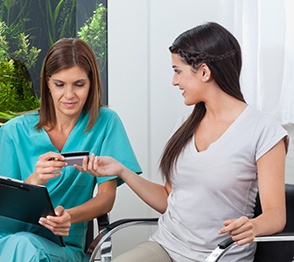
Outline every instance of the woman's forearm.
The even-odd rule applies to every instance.
[[[97,195],[92,198],[88,201],[78,206],[71,208],[67,210],[71,217],[71,223],[73,224],[88,221],[110,212],[114,204],[116,193],[117,180],[115,179],[103,183],[99,185]]]
[[[121,174],[120,173],[120,177],[144,202],[157,211],[161,213],[164,213],[167,207],[167,204],[168,192],[165,186],[149,181],[133,172],[127,168],[123,168],[123,170]]]
[[[271,209],[273,210],[268,210],[259,216],[253,219],[254,222],[256,226],[256,235],[259,236],[268,235],[280,232],[284,229],[286,222],[285,211],[285,207],[280,207],[282,208]]]

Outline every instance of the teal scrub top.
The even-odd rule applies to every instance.
[[[38,112],[33,112],[14,118],[3,125],[0,129],[0,175],[17,179],[24,180],[34,172],[39,156],[50,151],[61,153],[79,151],[88,151],[98,156],[111,156],[138,174],[142,172],[134,153],[123,125],[118,115],[112,109],[101,107],[97,120],[93,128],[89,131],[85,132],[89,116],[88,114],[81,114],[80,118],[71,132],[61,152],[56,149],[52,143],[48,135],[43,129],[39,131],[34,128],[39,120]],[[62,169],[62,173],[58,178],[50,179],[46,186],[50,195],[54,207],[61,205],[67,209],[81,204],[92,198],[95,185],[116,177],[95,177],[87,173],[80,172],[72,166],[67,166]],[[64,238],[66,245],[84,249],[87,225],[87,223],[72,224],[69,236]],[[121,184],[122,180],[117,183]]]

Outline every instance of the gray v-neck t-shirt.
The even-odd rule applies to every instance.
[[[252,106],[247,106],[244,110],[218,140],[211,144],[207,150],[198,152],[194,144],[194,136],[183,150],[178,159],[172,178],[172,191],[168,198],[168,207],[165,213],[160,217],[158,229],[150,238],[163,246],[174,260],[181,262],[205,261],[217,244],[228,236],[218,234],[218,230],[223,227],[223,221],[243,216],[252,217],[253,215],[257,190],[257,170],[256,161],[287,135],[286,131],[271,115],[257,111]],[[236,261],[252,261],[255,250],[255,244],[251,243],[231,250],[222,260],[231,262]],[[181,125],[185,118],[179,122],[177,126]]]

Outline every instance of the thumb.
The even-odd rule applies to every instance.
[[[63,209],[65,208],[61,206],[57,206],[55,209],[55,212],[56,216],[61,216],[63,213],[65,209]]]

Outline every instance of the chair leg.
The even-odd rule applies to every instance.
[[[112,259],[112,245],[111,238],[109,238],[102,244],[101,249],[101,262],[110,262]]]
[[[111,238],[109,237],[102,243],[98,253],[97,251],[96,255],[95,257],[91,257],[90,262],[111,262],[112,258],[112,245]]]

